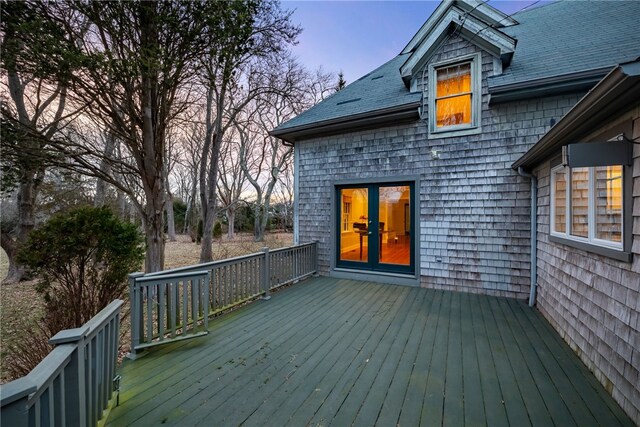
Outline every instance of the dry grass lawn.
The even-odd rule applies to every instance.
[[[37,323],[42,315],[43,306],[41,298],[35,291],[36,280],[32,280],[12,285],[0,285],[0,382],[4,383],[13,379],[8,373],[6,363],[11,363],[12,358],[8,352],[9,344],[23,338],[24,332],[28,327]],[[265,242],[254,242],[252,234],[238,234],[234,240],[230,241],[225,236],[220,240],[214,242],[213,246],[214,260],[223,259],[257,252],[266,246],[273,249],[292,245],[293,241],[292,233],[272,233],[265,235]],[[188,235],[179,235],[176,242],[166,242],[165,267],[167,269],[197,264],[199,260],[200,245],[192,242]],[[8,268],[8,263],[5,252],[0,249],[0,277],[4,278]],[[128,351],[127,343],[128,337],[122,336],[122,353]],[[125,317],[123,324],[123,332],[127,332],[128,326]]]

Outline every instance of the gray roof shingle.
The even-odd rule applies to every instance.
[[[347,117],[364,113],[391,108],[420,101],[421,93],[410,93],[404,84],[399,72],[399,68],[409,55],[399,55],[373,71],[348,85],[342,90],[332,95],[318,104],[276,128],[278,131],[343,117]]]
[[[520,24],[501,29],[504,33],[518,40],[512,63],[501,75],[489,78],[490,86],[496,86],[608,67],[637,59],[640,55],[640,1],[559,1],[521,12],[513,16]]]
[[[521,83],[556,76],[603,68],[634,60],[640,57],[640,30],[638,24],[640,13],[640,1],[569,1],[565,0],[552,3],[518,13],[513,16],[520,24],[500,29],[506,34],[519,40],[511,63],[501,75],[489,77],[489,87]],[[421,93],[410,93],[402,81],[399,70],[410,54],[401,54],[320,103],[274,129],[276,133],[339,119],[348,120],[351,116],[374,112],[417,102],[421,99]]]

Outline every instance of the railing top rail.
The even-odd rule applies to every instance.
[[[33,393],[37,390],[37,386],[29,377],[22,377],[6,384],[0,385],[0,390],[2,391],[0,394],[0,406],[4,407],[20,399]]]
[[[159,272],[155,273],[151,273],[142,277],[136,278],[136,283],[157,282],[162,282],[167,280],[176,279],[181,279],[193,277],[199,277],[206,276],[210,272],[207,270],[197,270],[199,271],[187,272],[173,272],[170,274],[158,274]],[[202,265],[198,265],[199,268]],[[169,271],[174,271],[172,270],[166,270]]]
[[[84,326],[89,328],[87,333],[87,337],[90,337],[94,335],[103,328],[105,324],[109,322],[113,317],[120,309],[124,303],[124,300],[116,299],[109,304],[104,308],[96,315],[89,320]]]
[[[77,346],[75,345],[62,345],[55,348],[25,377],[37,386],[37,392],[32,396],[30,396],[29,401],[32,401],[39,396],[45,385],[51,382],[53,378],[57,377],[70,360]]]
[[[285,247],[276,249],[270,251],[270,253],[276,253],[299,248],[313,245],[317,242],[308,242],[310,243],[305,243],[292,246]]]
[[[209,270],[221,266],[245,260],[261,256],[263,255],[263,252],[257,252],[259,253],[254,253],[221,260],[198,264],[190,266],[180,267],[172,269],[149,273],[144,276],[145,278],[149,277],[164,276],[168,274],[181,273],[185,272],[189,272],[194,269],[202,270],[204,269]]]

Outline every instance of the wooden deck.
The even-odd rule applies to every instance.
[[[634,425],[538,312],[515,300],[460,293],[316,277],[275,294],[270,301],[260,301],[211,322],[209,336],[158,347],[143,358],[123,364],[120,406],[111,410],[108,425],[303,426],[307,425],[408,426],[428,425],[551,426]]]

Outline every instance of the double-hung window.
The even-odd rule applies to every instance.
[[[612,166],[582,167],[572,168],[561,166],[551,169],[551,235],[572,241],[623,251],[624,226],[625,222],[623,197],[624,189],[624,167],[620,165]]]
[[[429,127],[431,135],[449,133],[453,136],[479,132],[481,99],[481,91],[480,54],[460,58],[455,62],[433,64],[429,66]]]

